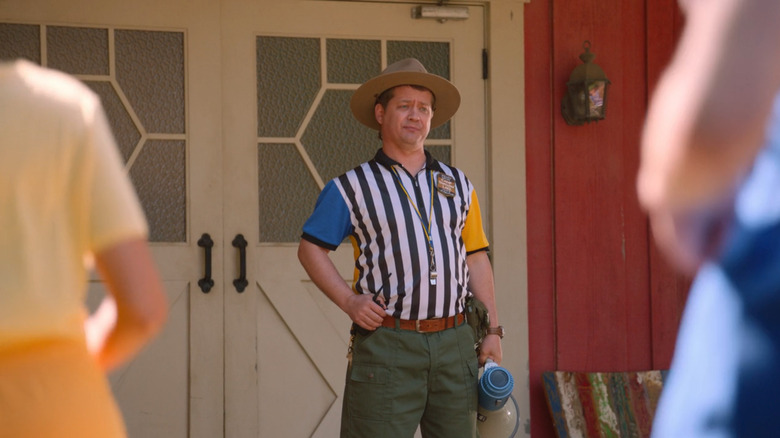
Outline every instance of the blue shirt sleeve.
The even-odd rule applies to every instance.
[[[326,185],[319,196],[312,214],[303,226],[302,238],[330,250],[335,250],[344,239],[352,233],[353,227],[348,208],[334,181],[330,180]]]

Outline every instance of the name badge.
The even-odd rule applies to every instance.
[[[436,190],[445,196],[452,197],[456,194],[455,179],[447,174],[442,173],[437,173],[436,184]]]

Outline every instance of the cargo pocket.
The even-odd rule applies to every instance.
[[[383,420],[390,408],[391,401],[387,394],[389,383],[389,371],[387,367],[373,365],[353,363],[347,383],[346,391],[348,392],[348,413],[349,417],[373,420]]]
[[[478,357],[473,347],[473,339],[474,341],[473,331],[467,326],[463,326],[456,328],[458,331],[458,345],[460,350],[464,377],[466,384],[467,404],[470,410],[476,410],[477,406],[478,375],[479,371]]]

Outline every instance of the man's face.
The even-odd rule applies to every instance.
[[[399,86],[394,89],[394,95],[385,108],[378,104],[375,108],[375,115],[381,127],[382,138],[385,145],[395,146],[405,150],[421,148],[430,130],[430,123],[433,116],[432,102],[434,97],[430,91],[416,89],[409,86]]]

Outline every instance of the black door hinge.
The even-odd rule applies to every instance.
[[[482,76],[483,80],[489,79],[488,78],[488,53],[487,49],[483,49],[482,54]]]

